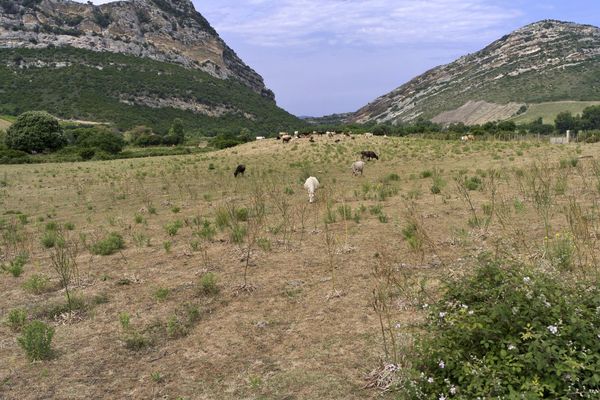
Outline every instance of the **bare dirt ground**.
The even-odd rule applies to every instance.
[[[30,256],[21,277],[0,273],[0,315],[3,321],[10,309],[27,308],[30,319],[41,319],[55,327],[52,360],[30,363],[15,339],[20,334],[0,323],[0,399],[340,399],[395,398],[364,387],[366,374],[378,367],[384,355],[377,316],[372,308],[373,266],[382,259],[405,277],[406,287],[394,302],[393,314],[400,346],[409,345],[412,336],[419,333],[423,303],[434,301],[442,280],[466,273],[480,252],[491,251],[527,261],[534,258],[547,232],[518,177],[527,175],[532,162],[552,173],[552,178],[567,185],[556,193],[555,211],[551,215],[553,232],[565,228],[566,221],[560,210],[572,195],[590,200],[597,196],[592,164],[600,155],[600,145],[558,146],[535,142],[486,142],[462,143],[398,138],[349,138],[337,135],[340,142],[320,137],[314,145],[303,139],[286,145],[274,140],[259,141],[212,154],[82,163],[0,166],[0,206],[3,231],[0,263],[24,251]],[[64,232],[68,240],[79,243],[77,295],[87,306],[70,317],[50,317],[52,305],[64,304],[65,297],[50,266],[50,250],[40,243],[49,222],[75,227]],[[206,219],[216,228],[217,217],[222,210],[252,206],[256,192],[265,200],[266,219],[258,231],[262,246],[253,247],[248,275],[249,291],[241,291],[248,237],[241,244],[234,243],[231,228],[218,229],[211,241],[194,234],[196,221]],[[490,196],[490,168],[498,173],[497,202],[509,208],[512,223],[507,227],[493,220],[485,228],[471,226],[472,211],[457,189],[456,175],[479,176],[483,187],[471,192],[476,214],[483,218]],[[126,248],[110,256],[92,255],[90,245],[111,231],[122,234]],[[119,322],[124,312],[131,316],[131,328],[145,336],[149,344],[137,352],[124,347],[128,333]],[[351,176],[350,166],[361,149],[378,151],[381,160],[368,162],[363,177]],[[416,220],[427,234],[420,249],[410,245],[402,233],[408,221]],[[193,307],[200,313],[181,335],[169,331],[169,321],[180,317]],[[301,183],[308,174],[317,176],[323,185],[317,192],[317,202],[311,205]],[[215,295],[201,294],[199,280],[209,271],[217,275],[220,292]],[[39,295],[26,288],[35,274],[50,279]],[[247,165],[246,177],[234,179],[233,171],[238,162]],[[183,226],[172,236],[164,226],[179,220]],[[343,220],[343,206],[351,207],[352,219]],[[436,176],[442,192],[434,194],[431,188]],[[239,226],[251,228],[253,216]]]

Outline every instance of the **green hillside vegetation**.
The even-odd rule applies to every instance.
[[[90,51],[67,47],[43,49],[0,49],[0,58],[9,61],[10,66],[5,62],[0,67],[0,114],[16,115],[29,110],[45,110],[59,118],[111,122],[122,132],[139,125],[147,125],[159,134],[166,134],[175,118],[181,119],[187,132],[194,132],[204,135],[214,135],[224,132],[237,131],[244,127],[254,134],[268,135],[278,131],[296,129],[304,124],[298,118],[277,107],[274,103],[233,80],[220,80],[198,70],[187,69],[177,65],[114,53]],[[226,105],[240,111],[215,117],[174,108],[155,108],[121,103],[119,99],[131,96],[146,96],[159,99],[176,98],[191,100],[212,106]],[[67,66],[55,67],[58,62],[68,62]],[[47,65],[42,67],[30,67],[34,63]],[[252,118],[246,118],[243,113],[252,114]],[[21,69],[15,65],[30,66]]]
[[[530,123],[542,117],[543,123],[553,123],[559,113],[564,112],[569,112],[575,115],[577,114],[581,114],[583,110],[587,107],[595,105],[600,105],[600,101],[563,101],[559,102],[551,102],[536,104],[529,104],[527,110],[525,113],[510,119],[518,124],[526,123]]]
[[[476,87],[461,91],[453,90],[441,91],[438,95],[427,100],[427,104],[423,108],[423,118],[432,118],[442,112],[458,108],[470,100],[475,101],[482,100],[493,103],[504,104],[512,102],[536,103],[559,102],[568,99],[581,102],[586,101],[594,101],[600,98],[600,76],[599,59],[584,63],[562,70],[548,70],[541,75],[535,71],[521,74],[515,77],[507,76],[480,87]],[[512,72],[507,68],[494,70],[493,74]]]

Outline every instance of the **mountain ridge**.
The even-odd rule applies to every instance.
[[[0,0],[0,48],[24,48],[39,49],[53,46],[60,47],[68,46],[87,50],[120,53],[178,64],[188,68],[200,70],[220,79],[236,79],[260,95],[274,101],[275,97],[272,91],[265,86],[263,78],[241,60],[200,13],[196,11],[190,0],[137,0],[117,1],[100,5],[84,4],[68,0]]]
[[[501,105],[512,103],[529,103],[564,100],[592,100],[600,98],[600,27],[553,20],[543,20],[524,26],[498,39],[477,52],[463,56],[452,62],[429,70],[388,93],[379,97],[354,113],[347,121],[352,122],[402,123],[423,119],[432,119],[444,112],[456,110],[470,101],[484,101]]]

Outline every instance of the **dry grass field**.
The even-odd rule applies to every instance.
[[[410,363],[410,345],[423,319],[423,304],[434,302],[444,281],[468,273],[483,251],[527,263],[544,263],[546,242],[559,232],[572,234],[579,248],[572,274],[577,275],[596,260],[600,178],[600,145],[554,146],[539,142],[456,142],[398,138],[340,138],[339,144],[323,137],[311,144],[306,138],[286,145],[271,139],[209,154],[101,162],[0,166],[1,263],[7,264],[21,253],[28,256],[20,276],[0,271],[0,399],[342,399],[395,398],[393,394],[365,388],[365,377],[385,360],[379,316],[373,307],[373,292],[381,283],[381,268],[390,268],[401,283],[388,307],[401,365]],[[39,319],[55,327],[50,360],[30,362],[16,340],[20,333],[6,321],[10,310],[25,308],[28,320]],[[73,312],[67,312],[65,291],[53,266],[61,248],[70,250],[77,267],[68,287],[73,298]],[[376,150],[381,159],[367,162],[364,176],[353,177],[349,168],[360,150]],[[121,235],[124,247],[107,256],[99,242],[113,232]],[[322,184],[312,205],[301,183],[309,175],[317,176]],[[587,233],[580,235],[574,222],[581,213],[595,217],[585,220]],[[234,180],[233,171],[238,162],[247,165],[246,176]]]

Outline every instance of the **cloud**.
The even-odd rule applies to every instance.
[[[217,2],[197,2],[197,9],[206,16],[220,33],[238,36],[251,45],[270,47],[309,47],[317,45],[346,46],[391,46],[414,43],[456,43],[497,37],[507,22],[521,15],[519,11],[497,4],[496,0],[288,0],[221,0]]]

